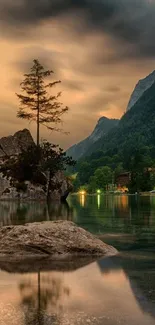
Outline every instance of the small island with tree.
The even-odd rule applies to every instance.
[[[45,140],[40,142],[40,125],[44,126],[51,131],[63,131],[58,127],[62,122],[62,118],[63,114],[67,113],[69,108],[58,101],[62,93],[58,91],[57,95],[52,95],[48,94],[47,89],[50,89],[61,82],[60,80],[51,82],[49,80],[54,71],[50,70],[45,70],[38,60],[34,60],[30,73],[24,75],[24,79],[21,85],[22,94],[16,94],[19,100],[19,108],[17,113],[17,117],[23,119],[36,123],[36,144],[33,140],[31,135],[28,130],[24,130],[15,134],[12,142],[18,139],[19,148],[18,153],[11,152],[11,156],[7,152],[1,142],[0,148],[3,153],[3,162],[0,167],[1,175],[7,180],[6,185],[1,196],[1,199],[6,199],[8,198],[17,199],[56,200],[65,200],[72,189],[72,184],[69,178],[66,177],[63,172],[67,166],[73,166],[76,162],[70,157],[66,156],[66,153],[60,147]],[[26,143],[23,143],[24,135]],[[46,83],[46,79],[49,81]]]

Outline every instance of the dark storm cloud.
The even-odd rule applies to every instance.
[[[32,0],[30,3],[30,0],[2,0],[0,7],[1,7],[0,19],[6,26],[6,28],[14,24],[17,26],[18,24],[24,27],[23,31],[24,35],[33,24],[35,26],[43,20],[47,20],[49,18],[56,17],[62,14],[70,14],[73,12],[77,15],[77,19],[80,19],[80,14],[84,14],[86,26],[85,29],[80,28],[83,33],[90,29],[103,31],[111,36],[115,39],[125,43],[132,44],[135,57],[136,56],[153,56],[155,53],[154,37],[155,23],[155,5],[154,1],[144,0],[39,0]],[[12,33],[17,31],[17,29],[12,29]],[[18,32],[22,30],[19,28]]]

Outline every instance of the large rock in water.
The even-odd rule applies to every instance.
[[[35,269],[39,259],[45,258],[46,262],[47,263],[41,262],[43,268],[44,263],[49,266],[51,264],[51,268],[58,268],[59,262],[66,261],[69,259],[75,258],[77,264],[77,257],[81,258],[88,257],[91,261],[99,257],[113,255],[117,254],[117,250],[111,246],[107,245],[85,230],[79,227],[72,222],[66,221],[58,221],[54,222],[46,222],[27,224],[20,226],[9,226],[0,228],[0,268],[5,269],[9,269],[11,263],[15,263],[16,267],[21,271],[21,260],[22,262],[22,270],[25,271],[33,268],[32,263]],[[62,269],[62,262],[61,267]]]

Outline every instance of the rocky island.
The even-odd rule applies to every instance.
[[[24,129],[17,132],[12,136],[4,137],[0,139],[0,196],[0,200],[15,200],[17,199],[30,201],[45,200],[47,199],[47,193],[48,173],[44,172],[39,172],[36,178],[35,174],[35,182],[28,179],[22,180],[17,179],[19,175],[18,170],[14,178],[9,174],[9,167],[5,167],[8,168],[8,175],[6,175],[6,171],[4,167],[10,165],[18,159],[19,155],[23,152],[27,152],[29,148],[35,148],[36,146],[31,134],[28,129]],[[70,181],[64,174],[62,170],[58,170],[53,176],[52,181],[52,187],[50,190],[50,200],[65,200],[72,189],[72,185]],[[5,173],[1,171],[4,169]]]

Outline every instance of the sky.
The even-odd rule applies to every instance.
[[[24,0],[1,0],[0,5],[0,61],[1,76],[0,99],[1,106],[0,117],[0,136],[6,136],[13,133],[22,128],[29,128],[35,138],[36,132],[36,125],[16,118],[18,103],[15,93],[20,93],[20,83],[23,79],[23,74],[28,73],[34,59],[39,59],[44,66],[54,71],[53,80],[62,80],[61,84],[54,91],[62,91],[62,102],[69,107],[69,111],[63,118],[63,129],[68,135],[61,133],[50,133],[45,129],[41,129],[41,137],[55,143],[59,143],[65,149],[89,135],[92,131],[98,119],[102,116],[113,118],[120,118],[125,111],[132,91],[139,79],[143,78],[155,69],[155,40],[154,36],[155,26],[155,0]]]

